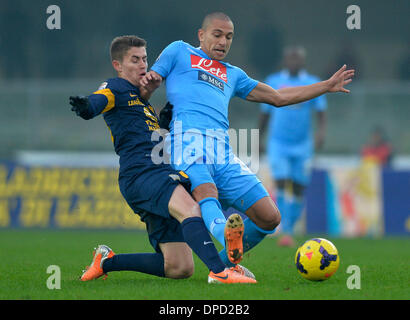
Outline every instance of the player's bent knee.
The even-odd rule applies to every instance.
[[[275,205],[267,217],[264,222],[265,226],[266,227],[262,229],[269,230],[273,230],[280,224],[281,220],[281,215],[279,211]]]
[[[194,272],[194,263],[192,255],[192,251],[189,247],[185,242],[168,242],[166,243],[161,243],[160,246],[162,252],[164,256],[164,270],[166,278],[181,279],[191,277]]]
[[[273,214],[268,217],[266,217],[263,219],[259,220],[259,223],[256,223],[259,227],[265,230],[269,231],[273,230],[280,224],[281,218],[279,212]]]
[[[250,208],[246,213],[252,220],[257,226],[264,230],[269,231],[273,230],[280,224],[281,220],[281,215],[277,207],[273,201],[270,197],[266,197],[261,199]]]
[[[279,210],[272,200],[272,206],[269,211],[270,211],[270,213],[266,222],[267,225],[268,223],[268,230],[272,230],[274,229],[280,224],[281,220],[281,215]]]
[[[194,268],[189,266],[184,266],[184,267],[179,269],[177,273],[177,278],[180,279],[184,279],[188,278],[192,276],[194,272]]]
[[[172,263],[167,263],[165,267],[165,274],[167,278],[178,279],[184,279],[188,278],[192,276],[194,272],[194,264],[187,261],[185,261],[185,263],[178,262]]]
[[[271,230],[272,230],[278,226],[280,224],[281,220],[281,216],[280,212],[276,207],[275,210],[274,210],[271,222],[272,227]]]

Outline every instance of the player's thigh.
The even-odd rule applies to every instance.
[[[268,158],[270,171],[272,176],[274,180],[283,180],[287,179],[291,177],[291,169],[292,171],[289,155],[288,157],[288,152],[285,147],[283,147],[276,143],[273,143],[269,151]]]
[[[185,179],[181,174],[181,173],[174,170],[168,165],[146,165],[132,171],[126,175],[121,173],[119,180],[120,191],[132,209],[137,213],[140,211],[146,211],[166,218],[170,218],[169,207],[169,202],[176,188],[180,186],[181,181]]]
[[[290,179],[294,182],[301,185],[305,186],[309,183],[310,179],[312,164],[312,158],[304,155],[303,155],[296,157],[292,158],[291,165],[291,172]]]
[[[178,185],[174,190],[169,200],[168,207],[170,215],[180,222],[187,218],[192,217],[201,217],[201,213],[200,208],[196,201],[192,197],[185,189],[182,185]]]
[[[192,195],[195,200],[199,202],[204,199],[209,197],[218,198],[218,191],[215,185],[214,180],[212,176],[214,172],[212,165],[198,163],[194,163],[185,171],[189,177],[191,184]]]
[[[214,177],[216,185],[218,189],[219,200],[223,208],[226,209],[230,207],[234,207],[244,213],[251,205],[262,197],[268,195],[268,193],[257,176],[249,170],[245,164],[237,158],[235,160],[226,165],[217,167],[216,174]],[[250,192],[250,190],[254,190],[254,192]]]
[[[194,272],[194,263],[193,258],[192,251],[188,245],[184,242],[167,242],[165,243],[160,243],[159,245],[160,249],[163,254],[164,258],[164,267],[165,275],[170,278],[186,278],[191,276]]]

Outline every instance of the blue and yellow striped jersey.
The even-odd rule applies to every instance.
[[[109,79],[105,82],[92,94],[88,97],[90,104],[89,110],[91,111],[93,117],[102,114],[107,125],[111,133],[112,139],[116,153],[120,156],[120,173],[128,169],[142,165],[152,164],[151,155],[152,150],[157,142],[150,139],[153,132],[159,129],[158,118],[154,108],[146,101],[141,97],[139,89],[126,80],[118,77]]]

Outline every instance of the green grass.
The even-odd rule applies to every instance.
[[[242,263],[255,273],[258,281],[257,285],[207,285],[207,269],[195,255],[195,273],[191,278],[182,280],[165,279],[134,272],[112,272],[106,281],[100,279],[88,282],[80,282],[78,278],[83,268],[90,263],[92,249],[99,244],[107,244],[117,253],[152,252],[146,234],[142,232],[118,231],[79,231],[1,230],[0,235],[0,299],[108,299],[167,300],[199,300],[295,299],[410,299],[410,293],[410,238],[358,239],[330,239],[338,248],[341,260],[339,270],[329,280],[321,282],[311,282],[298,275],[294,263],[295,248],[279,248],[276,244],[277,238],[268,238],[246,255]],[[358,265],[361,271],[361,290],[349,290],[345,284],[349,276],[346,272],[348,265]],[[49,265],[58,265],[61,270],[61,290],[51,290],[47,288],[46,283],[49,276],[46,271]],[[301,243],[310,237],[304,237],[297,240]]]

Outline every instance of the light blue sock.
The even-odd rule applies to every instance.
[[[286,202],[285,191],[282,189],[278,189],[276,192],[276,203],[279,210],[281,213],[286,207]]]
[[[281,221],[280,225],[281,227],[281,231],[286,234],[291,234],[292,232],[292,220],[290,214],[289,202],[288,202],[286,198],[285,191],[282,189],[278,189],[276,195],[276,203],[279,210],[281,214]]]
[[[251,219],[248,218],[244,220],[244,226],[243,247],[244,253],[250,250],[263,240],[266,235],[274,233],[275,229],[273,230],[264,230],[259,227],[253,223]],[[219,252],[219,254],[222,260],[229,268],[235,266],[229,260],[226,253],[225,248]]]
[[[202,217],[207,228],[210,233],[225,247],[224,232],[225,225],[226,223],[226,219],[221,209],[221,206],[219,202],[216,198],[209,197],[202,200],[198,203],[201,209]]]
[[[289,223],[289,227],[290,231],[289,234],[293,234],[294,227],[296,223],[299,219],[301,215],[303,208],[303,202],[302,198],[298,197],[293,197],[289,203],[288,207]]]

